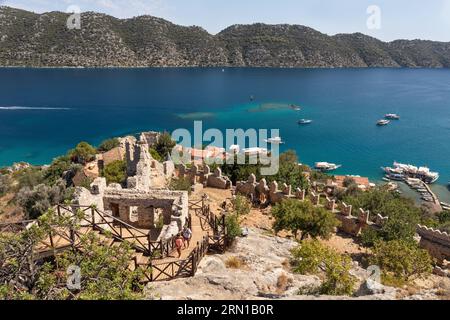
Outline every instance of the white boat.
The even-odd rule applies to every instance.
[[[385,117],[386,119],[393,120],[400,120],[400,116],[397,114],[386,114]]]
[[[264,140],[266,143],[273,144],[284,144],[284,143],[281,138],[282,137],[275,137],[273,138],[266,139]]]
[[[293,104],[289,107],[292,107],[290,108],[296,111],[301,111],[301,107]]]
[[[318,162],[316,163],[315,164],[315,169],[322,171],[333,171],[338,169],[342,167],[342,165],[338,165],[333,163],[323,162]]]
[[[384,120],[379,120],[377,123],[378,126],[385,126],[391,123],[390,122],[389,120],[382,119]]]
[[[408,164],[404,164],[396,162],[394,162],[393,167],[387,167],[382,169],[389,175],[392,176],[396,175],[400,176],[404,176],[404,178],[410,178],[418,179],[428,184],[432,184],[436,182],[439,178],[439,173],[430,171],[429,167],[419,167]],[[413,179],[409,179],[410,182]]]
[[[298,124],[302,125],[309,124],[310,124],[314,121],[307,119],[300,119],[298,122]]]

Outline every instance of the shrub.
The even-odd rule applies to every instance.
[[[111,150],[115,148],[120,146],[120,142],[119,139],[115,138],[113,138],[105,140],[99,145],[98,150],[100,152],[106,152]]]
[[[94,160],[95,158],[96,152],[97,152],[95,148],[86,142],[80,142],[76,147],[75,149],[71,150],[68,154],[71,160],[76,163],[84,165],[89,162]]]
[[[227,236],[230,241],[232,241],[237,237],[241,236],[242,234],[242,229],[241,229],[238,216],[236,214],[232,214],[225,217],[225,225],[227,232]]]
[[[47,185],[48,184],[53,185],[57,181],[62,178],[65,173],[71,170],[73,164],[69,156],[62,156],[53,160],[51,164],[44,172],[44,179]]]
[[[53,206],[63,202],[66,200],[71,199],[73,189],[67,188],[64,181],[60,180],[53,186],[48,186],[44,184],[37,185],[33,188],[25,187],[20,190],[16,196],[17,203],[23,208],[29,219],[35,219],[39,217]]]
[[[11,186],[11,179],[9,175],[6,175],[0,174],[0,197],[7,193],[10,190]]]
[[[126,162],[122,160],[117,160],[110,163],[104,167],[103,171],[103,175],[106,179],[108,184],[114,183],[123,184],[125,181],[127,177],[126,172]]]
[[[412,278],[424,276],[432,271],[432,260],[427,251],[419,248],[417,244],[401,240],[394,240],[389,242],[381,241],[376,242],[372,251],[373,255],[369,257],[369,261],[371,264],[379,266],[383,272],[384,279],[388,279],[390,275],[408,282]]]
[[[188,191],[189,195],[191,192],[191,183],[189,179],[190,178],[184,177],[182,178],[172,179],[169,185],[169,189],[172,190],[184,191]]]
[[[232,200],[233,208],[237,215],[241,216],[242,215],[246,215],[250,213],[251,208],[251,204],[249,200],[245,197],[241,195],[237,195],[235,199]]]
[[[318,293],[329,295],[352,295],[355,284],[355,278],[350,274],[351,264],[351,260],[349,256],[340,254],[322,244],[316,240],[311,241],[302,241],[299,246],[291,250],[293,267],[294,272],[302,274],[323,274],[324,279]]]
[[[58,226],[63,230],[74,226],[72,221],[58,218],[54,213],[48,212],[39,219],[39,223],[20,233],[12,235],[0,234],[0,295],[0,299],[7,299],[72,300],[76,299],[87,300],[107,300],[138,299],[143,298],[142,289],[137,280],[142,274],[138,271],[129,271],[128,266],[133,257],[133,252],[127,244],[123,243],[119,246],[105,246],[95,233],[90,233],[81,237],[79,245],[83,247],[84,251],[74,250],[67,250],[62,253],[56,253],[54,263],[43,263],[33,258],[31,248],[37,243],[45,239],[52,226]],[[80,289],[70,291],[67,287],[68,276],[67,272],[68,267],[76,264],[80,269]]]
[[[245,264],[245,263],[241,258],[237,257],[231,257],[227,259],[225,263],[226,267],[232,269],[238,269],[242,268]]]
[[[43,173],[41,169],[36,167],[29,167],[25,169],[23,169],[18,171],[13,174],[13,178],[18,182],[17,189],[22,189],[20,188],[27,187],[32,188],[44,182],[44,177]]]

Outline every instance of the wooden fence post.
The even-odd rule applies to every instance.
[[[92,227],[95,228],[95,211],[93,207],[91,207],[91,213],[92,217],[91,215],[92,223]]]

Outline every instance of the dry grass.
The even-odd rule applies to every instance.
[[[291,285],[293,280],[287,276],[283,273],[281,274],[280,274],[277,280],[277,286],[278,292],[283,292],[287,290],[290,285]]]
[[[227,259],[225,263],[226,267],[232,269],[241,269],[246,266],[245,260],[244,262],[243,259],[234,256]]]

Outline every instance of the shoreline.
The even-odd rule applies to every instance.
[[[194,69],[268,69],[273,70],[277,69],[284,70],[294,69],[299,70],[346,70],[344,69],[353,70],[380,69],[395,70],[403,69],[406,70],[450,70],[450,67],[436,66],[438,67],[414,67],[392,66],[314,66],[224,66],[169,66],[25,66],[4,66],[0,65],[0,70],[3,69],[80,69],[78,70],[91,69],[95,70],[99,69],[103,69],[107,70],[114,69],[122,70],[127,69]]]

